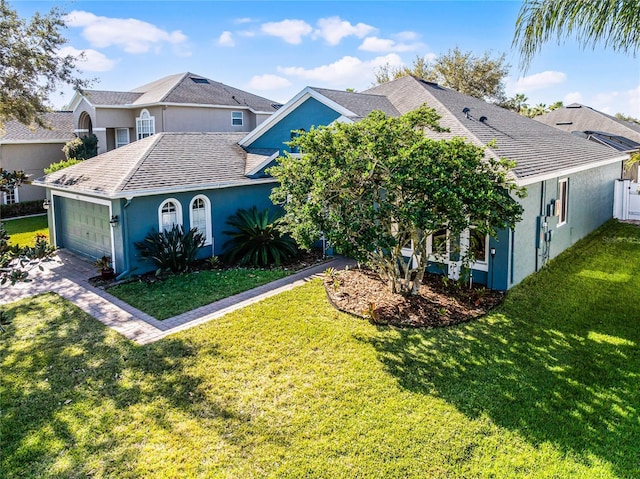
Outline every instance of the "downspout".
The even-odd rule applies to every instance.
[[[536,252],[535,272],[539,271],[541,267],[541,257],[543,246],[540,237],[542,226],[542,217],[545,216],[545,201],[546,185],[546,181],[542,181],[541,186],[540,207],[538,219],[536,223],[537,226],[536,231],[536,243],[537,247]]]
[[[116,280],[120,280],[128,275],[130,271],[129,249],[127,238],[127,226],[128,224],[126,212],[127,208],[131,203],[133,198],[127,198],[127,201],[124,205],[122,209],[122,228],[123,248],[123,252],[125,260],[125,270],[116,277]]]

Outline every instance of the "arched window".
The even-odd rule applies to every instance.
[[[182,210],[180,202],[174,199],[168,199],[161,204],[158,210],[159,231],[171,230],[174,225],[182,225]]]
[[[139,140],[151,136],[155,134],[155,117],[149,115],[148,110],[144,109],[140,112],[140,117],[136,118],[136,122],[137,138]]]
[[[212,241],[211,212],[211,207],[209,199],[203,195],[198,195],[191,200],[190,207],[190,228],[197,228],[200,233],[204,235],[205,245],[210,245]]]

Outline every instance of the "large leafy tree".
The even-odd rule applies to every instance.
[[[37,13],[29,20],[20,18],[5,0],[0,1],[0,125],[9,120],[16,120],[26,125],[35,124],[46,127],[41,114],[49,110],[47,103],[49,97],[61,84],[69,84],[79,89],[87,83],[76,77],[76,58],[70,55],[60,56],[57,52],[66,41],[61,32],[64,27],[63,13],[55,8],[45,15]]]
[[[640,0],[525,0],[517,19],[513,45],[519,49],[521,57],[521,66],[526,70],[534,57],[541,49],[544,44],[554,40],[559,44],[566,38],[573,37],[584,47],[602,45],[613,50],[635,55],[640,48]]]
[[[423,57],[416,57],[411,67],[402,67],[394,68],[387,64],[380,67],[375,71],[376,82],[379,84],[408,75],[416,76],[425,80],[434,82],[462,93],[488,101],[500,102],[505,100],[505,89],[504,82],[509,70],[509,66],[506,62],[504,53],[497,57],[492,57],[490,52],[486,52],[481,56],[475,56],[472,51],[464,52],[456,47],[441,55],[432,62]]]
[[[424,106],[397,118],[387,117],[383,112],[374,112],[357,123],[336,123],[330,126],[312,129],[291,141],[304,152],[301,158],[285,156],[269,171],[281,182],[272,195],[273,202],[284,203],[286,227],[299,244],[308,247],[323,234],[341,252],[370,265],[387,281],[392,292],[417,293],[427,264],[427,237],[444,226],[456,235],[474,224],[480,231],[491,234],[498,228],[515,226],[522,212],[522,206],[508,193],[525,194],[508,175],[512,162],[485,157],[485,150],[457,138],[450,140],[432,140],[423,135],[425,127],[440,132],[436,111]],[[402,248],[412,246],[414,262],[403,259]]]

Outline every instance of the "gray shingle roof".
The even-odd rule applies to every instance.
[[[85,90],[84,94],[93,105],[147,105],[157,103],[167,103],[224,106],[242,108],[249,108],[255,111],[274,113],[281,105],[279,103],[192,73],[187,72],[168,76],[136,88],[128,92],[91,90]]]
[[[251,148],[246,150],[246,159],[245,174],[249,174],[251,172],[256,168],[267,161],[270,157],[279,152],[279,150],[274,148]]]
[[[465,138],[477,145],[485,145],[495,140],[495,145],[489,152],[495,156],[506,157],[516,162],[514,173],[520,179],[531,177],[620,157],[619,153],[597,144],[562,131],[473,97],[412,77],[404,77],[399,79],[373,88],[364,93],[385,94],[401,114],[413,110],[423,104],[434,108],[442,116],[441,125],[450,129],[450,133],[442,134],[427,132],[429,136],[437,138],[457,136]],[[466,108],[470,109],[468,114],[462,112]],[[484,122],[479,120],[485,116]]]
[[[43,120],[51,129],[37,127],[31,128],[14,120],[5,122],[0,129],[0,143],[5,143],[18,142],[22,143],[47,141],[52,142],[66,142],[74,138],[74,120],[73,113],[69,111],[57,111],[43,114]]]
[[[108,152],[68,168],[51,174],[37,181],[41,185],[50,186],[109,197],[142,194],[157,190],[166,191],[189,189],[210,188],[251,182],[245,175],[246,153],[237,143],[245,133],[174,133],[164,132]]]
[[[379,110],[390,116],[398,116],[399,112],[386,96],[373,94],[359,93],[311,87],[311,88],[329,99],[341,105],[357,115],[357,117],[363,118],[375,110]]]
[[[83,93],[84,95],[92,105],[128,105],[132,104],[143,95],[140,93],[112,91],[90,90],[85,90]]]
[[[636,142],[640,142],[640,125],[622,120],[584,105],[575,103],[565,107],[557,109],[546,114],[536,117],[535,120],[550,126],[566,131],[599,131],[609,133],[628,138]]]

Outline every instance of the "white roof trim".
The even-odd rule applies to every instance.
[[[345,117],[356,116],[356,114],[330,99],[319,93],[310,87],[306,87],[296,95],[288,102],[253,130],[238,143],[242,146],[247,146],[262,135],[283,118],[293,111],[308,99],[313,98]]]
[[[542,174],[523,178],[517,180],[518,186],[525,186],[555,178],[566,176],[583,171],[608,165],[624,161],[628,159],[628,155],[624,155],[593,163],[582,164],[574,167],[557,170]]]
[[[251,179],[243,180],[193,185],[189,185],[178,187],[169,186],[169,187],[149,189],[135,191],[122,191],[115,194],[101,194],[93,190],[83,190],[76,187],[77,195],[87,195],[111,199],[132,199],[136,197],[150,196],[164,194],[171,194],[185,192],[192,192],[202,190],[211,190],[261,184],[277,183],[279,181],[271,177],[263,179]],[[31,185],[47,188],[53,191],[71,191],[67,187],[44,183],[41,179],[33,180]]]
[[[248,176],[254,175],[256,174],[263,168],[276,158],[278,157],[280,152],[278,151],[277,151],[264,160],[251,170],[244,175]]]

